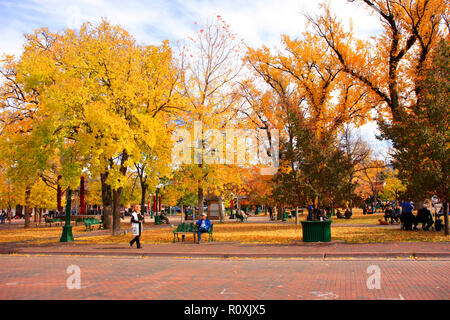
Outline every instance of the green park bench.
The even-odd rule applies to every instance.
[[[48,224],[49,224],[51,228],[51,223],[53,223],[53,219],[46,216],[44,218],[46,226]]]
[[[175,243],[177,238],[177,241],[181,241],[179,239],[179,234],[183,235],[182,236],[182,241],[184,241],[186,233],[187,234],[193,234],[194,242],[196,241],[197,227],[198,226],[194,223],[182,223],[173,229],[174,236],[173,241]],[[213,238],[213,225],[212,223],[208,231],[209,238],[208,236],[208,242],[214,241]]]
[[[182,223],[177,226],[177,227],[173,229],[174,238],[173,239],[174,244],[177,241],[175,240],[176,238],[178,242],[179,240],[179,234],[183,235],[182,236],[182,241],[184,241],[186,233],[187,234],[193,234],[194,241],[195,243],[196,233],[196,225],[193,223]],[[156,220],[155,223],[156,225]]]
[[[86,231],[92,231],[92,227],[96,225],[100,226],[99,227],[98,229],[99,231],[102,227],[103,223],[96,218],[88,218],[84,219],[84,224],[86,228],[85,232]]]
[[[163,223],[163,220],[162,220],[160,215],[155,215],[155,225],[158,225]]]
[[[54,224],[59,225],[63,223],[63,220],[60,218],[53,218],[45,217],[45,224],[49,224],[50,228],[53,222]]]
[[[237,220],[238,218],[239,222],[247,222],[248,218],[247,220],[247,216],[244,216],[238,213],[235,214]]]

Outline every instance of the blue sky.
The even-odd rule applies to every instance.
[[[195,30],[195,22],[201,25],[219,15],[230,25],[232,30],[245,40],[247,44],[254,46],[265,44],[272,46],[279,44],[281,34],[297,36],[304,30],[305,22],[301,12],[318,12],[318,0],[229,0],[173,0],[169,1],[157,0],[76,0],[72,1],[60,0],[0,0],[0,18],[2,22],[0,29],[0,48],[1,52],[20,53],[24,33],[28,33],[39,27],[47,27],[54,31],[66,28],[75,28],[85,21],[97,22],[104,16],[115,24],[119,24],[135,36],[138,41],[154,45],[164,39],[175,41],[184,39]],[[376,35],[379,31],[380,26],[376,18],[371,16],[359,5],[342,0],[335,0],[330,2],[334,9],[347,24],[352,17],[356,32],[362,36]]]
[[[0,53],[20,55],[24,39],[23,35],[41,27],[47,27],[53,31],[69,28],[76,28],[84,21],[97,22],[104,16],[113,23],[120,25],[131,33],[140,43],[151,44],[159,44],[163,39],[168,39],[173,43],[184,40],[203,24],[214,19],[219,14],[230,26],[231,30],[244,40],[247,45],[258,47],[264,44],[274,49],[280,44],[280,34],[287,34],[293,37],[299,36],[304,30],[306,24],[302,12],[319,13],[318,5],[321,0],[232,0],[228,1],[222,0],[125,0],[24,0],[20,1],[8,0],[0,0]],[[356,35],[365,38],[379,34],[381,26],[377,18],[369,13],[360,5],[343,0],[330,0],[331,7],[348,26],[352,20]],[[376,128],[376,124],[370,123],[360,129],[362,134],[376,148],[386,150],[386,144],[376,140],[373,133]]]

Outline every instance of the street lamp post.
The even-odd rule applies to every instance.
[[[69,187],[67,190],[66,211],[65,220],[65,224],[62,228],[62,234],[60,240],[60,242],[72,242],[74,241],[72,233],[72,228],[70,224],[70,220],[71,202],[71,197],[72,191]]]

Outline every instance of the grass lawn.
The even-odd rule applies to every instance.
[[[445,237],[443,232],[407,231],[403,231],[398,228],[352,226],[352,224],[378,224],[378,220],[383,214],[363,216],[356,215],[351,219],[333,219],[334,224],[341,223],[348,224],[348,226],[332,226],[332,240],[340,240],[349,243],[374,243],[398,241],[408,241],[412,242],[419,241],[431,242],[450,241],[449,237]],[[290,224],[247,223],[227,222],[222,224],[214,223],[214,241],[221,242],[263,243],[272,244],[287,244],[302,240],[301,226]],[[59,241],[53,238],[61,237],[61,227],[36,228],[4,230],[0,230],[0,243],[19,241],[30,241],[34,243],[47,243]],[[132,238],[130,223],[122,223],[122,229],[129,231],[127,235],[114,236],[108,235],[94,235],[85,231],[85,226],[73,226],[73,235],[79,235],[74,242],[91,243],[120,243],[127,244]],[[154,229],[152,224],[145,227],[141,239],[142,244],[161,243],[170,243],[174,239],[171,226],[162,226]],[[186,241],[192,241],[192,236],[186,235]]]
[[[16,228],[9,230],[0,230],[0,243],[8,242],[23,241],[38,240],[42,240],[53,237],[60,237],[62,233],[62,226],[52,226],[54,227],[35,228],[37,227],[23,228]],[[80,225],[78,226],[72,226],[72,232],[74,235],[85,231],[85,225]]]
[[[384,220],[384,214],[382,213],[370,214],[371,215],[356,214],[354,213],[351,218],[352,219],[338,219],[337,217],[333,216],[331,218],[333,224],[350,224],[348,225],[356,224],[354,225],[364,224],[377,225],[379,224],[378,219],[380,219]],[[306,215],[304,215],[299,217],[300,220],[306,220]],[[289,221],[295,221],[295,218],[290,218],[286,220]]]

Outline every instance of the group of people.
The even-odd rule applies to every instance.
[[[432,213],[429,209],[427,204],[423,204],[423,206],[417,211],[417,215],[413,214],[414,207],[413,203],[408,201],[403,201],[400,206],[397,204],[394,208],[390,206],[387,206],[383,215],[386,223],[389,219],[391,224],[402,222],[402,229],[407,230],[418,230],[417,226],[421,223],[423,230],[428,231],[434,225],[435,231],[440,231],[443,226],[443,222],[439,218],[440,215],[442,215],[442,207],[440,213],[436,215],[437,217],[436,221],[434,221]]]
[[[336,217],[339,219],[350,219],[352,215],[352,214],[351,210],[347,207],[343,215],[341,213],[339,209],[337,209],[336,213]]]
[[[314,209],[312,205],[307,206],[308,212],[307,221],[311,221],[315,220],[318,221],[322,221],[326,220],[332,210],[330,207],[328,207],[324,209],[315,208]],[[336,217],[339,219],[350,219],[352,215],[352,213],[349,207],[347,207],[343,215],[339,209],[336,210]]]
[[[131,217],[131,225],[132,233],[134,237],[130,242],[130,247],[133,247],[134,243],[136,243],[137,249],[141,249],[142,247],[140,243],[140,237],[143,230],[143,226],[144,216],[141,212],[141,205],[137,204],[133,206]],[[198,239],[197,243],[200,244],[201,242],[201,233],[208,233],[211,226],[210,221],[205,213],[201,214],[201,219],[196,222],[197,230],[196,229],[197,235],[197,239]],[[168,218],[167,221],[168,223]]]
[[[400,221],[401,213],[400,207],[398,205],[393,209],[389,204],[384,211],[384,216],[385,222],[389,222],[387,221],[390,220],[390,223],[393,224]]]
[[[3,210],[2,209],[0,216],[0,223],[3,224],[4,224],[7,217],[7,213]]]
[[[436,231],[440,231],[443,227],[443,223],[441,219],[439,219],[439,213],[437,216],[436,221],[434,221],[433,216],[427,205],[425,204],[418,210],[417,215],[413,215],[414,205],[410,202],[406,201],[401,204],[402,211],[399,218],[403,225],[403,230],[418,230],[417,226],[420,222],[422,225],[422,229],[428,232],[433,225]],[[398,215],[399,208],[396,208],[397,213]],[[386,213],[385,218],[386,220]]]

